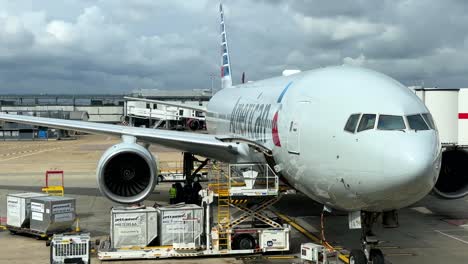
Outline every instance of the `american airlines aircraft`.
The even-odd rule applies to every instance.
[[[350,212],[361,212],[363,225],[363,250],[352,251],[351,260],[355,263],[364,263],[368,260],[383,264],[383,256],[380,251],[371,247],[371,227],[380,213],[396,216],[392,212],[415,203],[433,190],[440,172],[442,152],[436,127],[428,110],[419,98],[401,83],[383,74],[368,69],[346,66],[327,67],[234,86],[232,84],[229,50],[222,6],[220,5],[221,24],[222,88],[208,103],[206,120],[209,134],[203,134],[113,125],[67,120],[0,114],[0,120],[92,133],[118,136],[122,138],[122,142],[108,149],[103,155],[97,167],[98,186],[103,195],[116,202],[123,203],[135,203],[143,200],[151,194],[157,182],[155,157],[146,149],[149,144],[157,144],[221,161],[234,163],[259,161],[270,163],[285,181],[314,200],[329,207]],[[445,191],[437,190],[440,195]]]

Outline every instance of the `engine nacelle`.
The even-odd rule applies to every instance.
[[[458,149],[454,149],[452,150],[447,150],[442,153],[442,161],[440,174],[437,182],[434,188],[434,192],[439,196],[446,199],[456,199],[461,198],[468,195],[468,150]]]
[[[97,174],[97,179],[99,188],[102,194],[111,200],[118,203],[129,204],[140,202],[146,198],[152,193],[157,182],[157,163],[154,157],[149,150],[142,146],[135,143],[130,143],[125,141],[109,148],[103,155],[98,163]]]

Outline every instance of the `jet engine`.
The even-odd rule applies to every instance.
[[[154,157],[147,148],[132,142],[125,142],[125,141],[109,148],[103,155],[98,163],[97,174],[97,179],[99,188],[102,194],[111,200],[118,203],[129,204],[140,202],[149,196],[152,192],[157,182],[157,163]]]
[[[439,196],[446,199],[456,199],[461,198],[468,195],[468,151],[460,149],[454,149],[452,150],[447,150],[442,153],[442,161],[440,174],[437,182],[434,188],[434,192]]]

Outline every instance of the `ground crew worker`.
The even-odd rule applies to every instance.
[[[176,195],[176,199],[175,203],[179,203],[184,202],[184,196],[183,187],[181,183],[180,182],[176,182],[178,183],[175,183],[176,193],[177,193]]]
[[[171,189],[170,187],[169,192],[170,204],[174,204],[176,203],[177,191],[175,184],[172,184]]]

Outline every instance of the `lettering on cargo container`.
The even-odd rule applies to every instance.
[[[9,198],[7,201],[7,207],[9,210],[13,210],[13,208],[16,212],[17,210],[19,205],[19,201],[15,199],[14,200]]]
[[[65,204],[54,204],[52,207],[52,213],[56,214],[57,213],[61,213],[72,212],[73,210],[72,205],[71,203],[67,203]]]
[[[43,214],[39,212],[32,212],[31,214],[32,220],[41,221],[43,221]]]
[[[44,204],[33,202],[31,202],[31,211],[34,212],[44,213]]]
[[[141,225],[144,221],[141,216],[130,217],[128,216],[122,216],[124,217],[119,217],[114,219],[114,226],[117,227],[132,227]]]
[[[10,199],[6,202],[9,204],[18,204],[18,201],[16,200],[10,200]]]
[[[180,220],[184,220],[184,219],[186,216],[186,212],[182,212],[184,213],[171,215],[166,213],[163,217],[163,221],[166,220],[175,219],[180,218]]]
[[[74,220],[73,213],[64,213],[62,214],[58,214],[54,216],[55,222],[63,222],[72,221]]]

